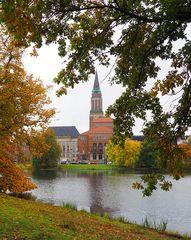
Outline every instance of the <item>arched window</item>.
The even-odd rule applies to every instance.
[[[65,145],[62,146],[63,154],[63,156],[64,158],[66,153],[65,152],[66,148],[65,150]]]
[[[95,143],[94,142],[92,146],[93,160],[96,160],[97,158],[97,144]]]
[[[98,156],[99,160],[102,160],[103,156],[102,157],[103,153],[103,145],[104,144],[100,143],[98,145]]]
[[[92,150],[93,153],[97,153],[97,144],[95,143],[93,143]]]
[[[100,143],[98,145],[98,153],[101,154],[103,153],[103,145],[104,144]]]

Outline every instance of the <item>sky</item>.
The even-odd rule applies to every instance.
[[[78,84],[72,89],[68,89],[68,94],[60,97],[56,97],[56,90],[60,88],[58,85],[53,83],[53,79],[64,66],[61,58],[58,56],[57,45],[52,44],[48,46],[44,46],[38,50],[39,57],[31,57],[29,54],[25,53],[23,60],[26,69],[28,74],[33,74],[35,78],[40,78],[45,86],[52,85],[53,87],[51,91],[50,90],[48,94],[52,102],[51,106],[52,106],[56,109],[56,113],[55,117],[51,120],[51,126],[76,126],[76,127],[80,133],[87,131],[89,127],[89,122],[90,102],[93,85],[95,76],[91,74],[89,81],[86,83],[82,83]],[[107,107],[115,102],[116,99],[120,96],[123,91],[122,86],[118,85],[111,85],[106,77],[110,71],[110,68],[106,69],[107,68],[100,66],[96,67],[102,93],[103,103],[103,110],[106,111]],[[135,134],[140,134],[142,127],[142,122],[139,121],[138,125],[135,128]]]

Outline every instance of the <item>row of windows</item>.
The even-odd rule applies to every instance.
[[[85,136],[80,136],[80,140],[85,141],[87,140],[87,137]]]
[[[106,143],[103,144],[101,143],[98,144],[94,143],[93,142],[92,149],[93,154],[100,153],[98,154],[103,154],[104,150],[106,146]]]
[[[70,148],[68,145],[67,147],[65,146],[62,147],[63,152],[76,151],[77,151],[77,147]]]

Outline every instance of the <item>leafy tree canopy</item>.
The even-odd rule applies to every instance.
[[[132,128],[137,117],[145,121],[144,135],[156,143],[161,152],[161,167],[166,168],[176,178],[182,177],[182,168],[180,159],[182,158],[180,149],[175,146],[178,138],[182,137],[191,125],[191,40],[187,34],[187,30],[190,26],[191,16],[191,7],[190,0],[139,0],[135,1],[113,0],[56,0],[39,0],[35,1],[29,0],[3,0],[1,17],[10,31],[14,33],[17,44],[27,46],[32,42],[39,48],[45,41],[46,45],[53,42],[58,43],[59,56],[66,58],[66,64],[55,79],[55,82],[62,85],[58,94],[66,93],[66,89],[80,82],[87,81],[90,74],[95,72],[94,66],[96,61],[106,66],[110,65],[111,57],[115,59],[115,75],[111,78],[112,83],[122,84],[125,88],[124,92],[106,112],[114,115],[114,131],[116,140],[123,139],[132,135]],[[178,98],[172,107],[164,111],[159,99],[160,95]],[[164,61],[169,60],[170,68],[162,80],[158,77],[161,68],[158,60]],[[182,45],[177,50],[173,45],[177,40],[181,40]],[[147,111],[151,112],[151,120],[147,121]]]
[[[141,144],[140,142],[129,139],[126,139],[124,143],[124,146],[119,145],[121,144],[116,144],[111,141],[107,146],[107,150],[108,160],[112,161],[115,165],[129,167],[129,166],[132,167],[135,165],[137,160],[138,160],[141,148]]]
[[[135,165],[135,167],[142,168],[148,168],[152,169],[153,168],[157,168],[157,157],[158,153],[156,149],[155,151],[155,146],[152,142],[144,141],[142,144],[140,153],[139,158]]]
[[[56,168],[61,155],[61,149],[59,144],[57,143],[55,135],[52,129],[48,128],[44,134],[45,142],[48,146],[48,150],[45,152],[39,157],[33,157],[33,167],[36,169],[43,169]]]

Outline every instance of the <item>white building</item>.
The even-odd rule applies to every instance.
[[[50,127],[54,132],[58,143],[60,144],[62,150],[61,157],[63,159],[70,161],[76,161],[77,159],[77,154],[78,150],[77,145],[77,140],[79,133],[75,126],[52,126],[54,127]]]

